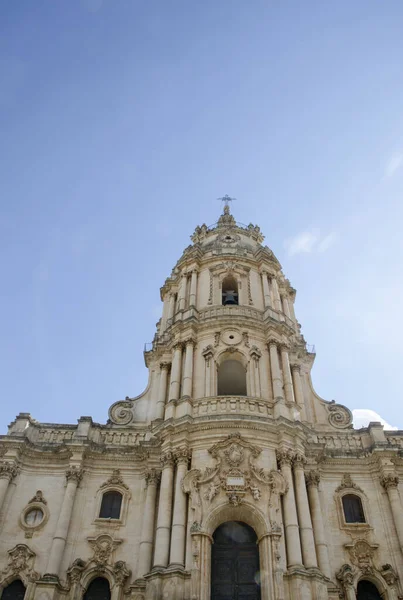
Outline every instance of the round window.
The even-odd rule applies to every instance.
[[[38,508],[33,508],[26,513],[24,518],[25,522],[25,524],[29,526],[34,527],[40,524],[44,518],[44,514],[42,510]]]

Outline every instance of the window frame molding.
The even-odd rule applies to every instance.
[[[373,529],[370,524],[370,515],[368,498],[362,490],[356,487],[344,487],[341,489],[336,490],[335,494],[336,508],[338,516],[339,524],[340,529],[352,531],[367,531]],[[349,495],[357,496],[361,501],[365,522],[362,523],[358,522],[354,522],[350,523],[346,521],[343,504],[343,497]]]
[[[127,487],[123,484],[110,483],[106,483],[99,488],[96,496],[95,507],[95,514],[93,523],[97,525],[106,525],[110,524],[116,526],[124,526],[126,523],[129,502],[131,498],[131,495]],[[103,495],[109,492],[119,492],[122,496],[122,500],[119,519],[115,519],[110,517],[99,517],[100,513]]]

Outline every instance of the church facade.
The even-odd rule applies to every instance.
[[[316,352],[305,343],[294,310],[295,293],[257,226],[236,224],[227,204],[215,227],[197,227],[187,247],[161,289],[163,308],[154,341],[143,353],[150,377],[144,393],[112,404],[107,424],[97,424],[89,417],[81,417],[76,425],[39,423],[26,413],[20,413],[0,440],[0,595],[3,600],[276,600],[403,599],[403,507],[402,503],[403,431],[385,431],[379,422],[354,431],[351,412],[344,406],[321,399],[313,389],[310,374]]]

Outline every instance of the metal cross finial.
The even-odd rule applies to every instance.
[[[227,207],[229,206],[229,202],[236,200],[236,198],[233,198],[228,195],[226,195],[218,199],[218,200],[224,202],[225,207]]]

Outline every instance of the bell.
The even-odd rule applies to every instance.
[[[236,299],[234,290],[229,290],[225,292],[224,293],[224,300],[223,304],[226,305],[236,305],[238,304],[237,299]]]

